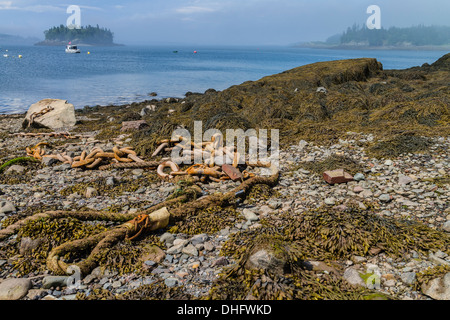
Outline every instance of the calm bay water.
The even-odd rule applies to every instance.
[[[381,51],[335,50],[277,47],[248,48],[244,47],[164,47],[136,46],[114,47],[81,47],[82,54],[66,54],[63,47],[7,46],[0,46],[0,113],[14,113],[25,112],[31,104],[45,98],[54,98],[67,100],[78,108],[97,105],[117,105],[141,101],[152,98],[147,95],[151,92],[158,92],[158,98],[171,97],[183,97],[187,91],[202,92],[210,88],[222,90],[249,80],[257,80],[263,77],[303,65],[321,61],[367,57],[377,58],[383,65],[385,69],[402,69],[434,62],[447,52],[440,51]]]

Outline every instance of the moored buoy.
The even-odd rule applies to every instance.
[[[194,53],[197,53],[197,51],[194,51]]]
[[[18,55],[18,58],[22,58],[22,55]]]
[[[88,54],[90,54],[89,50],[87,53]]]

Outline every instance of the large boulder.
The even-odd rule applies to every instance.
[[[443,276],[444,277],[439,277],[429,281],[428,283],[422,286],[422,292],[426,295],[436,300],[450,300],[450,271]]]
[[[53,99],[44,99],[31,105],[27,112],[23,125],[24,128],[29,126],[38,127],[43,127],[52,129],[56,129],[72,127],[76,124],[75,110],[73,105],[67,102],[67,100]]]

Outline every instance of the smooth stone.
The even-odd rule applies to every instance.
[[[60,164],[62,165],[54,166],[53,169],[55,171],[65,171],[71,169],[71,165],[69,164]]]
[[[171,233],[167,232],[160,236],[160,241],[166,244],[167,246],[168,244],[172,245],[175,239],[175,236]]]
[[[351,267],[350,267],[345,270],[343,275],[344,279],[352,285],[363,286],[365,286],[365,284],[363,280],[360,276],[360,274],[358,271]]]
[[[186,247],[182,248],[181,252],[191,256],[198,256],[198,251],[195,247],[194,245],[190,244],[189,243]]]
[[[27,169],[23,166],[19,165],[11,165],[5,172],[5,174],[23,174],[23,172]]]
[[[382,194],[379,196],[379,200],[383,202],[387,202],[391,201],[391,198],[389,194]]]
[[[360,181],[365,180],[365,178],[364,174],[360,173],[356,173],[353,178],[356,181]]]
[[[165,258],[166,254],[165,253],[162,249],[155,245],[146,245],[144,248],[144,253],[141,258],[141,261],[145,261],[150,260],[155,262],[158,263],[162,262]]]
[[[402,175],[402,176],[399,177],[398,183],[401,185],[406,185],[414,181],[414,179],[410,178],[412,177]]]
[[[46,289],[50,289],[52,287],[62,287],[67,285],[68,276],[47,276],[43,278],[42,283],[42,288]]]
[[[447,232],[450,232],[450,220],[446,221],[443,225],[443,230]]]
[[[167,249],[166,253],[170,255],[174,255],[180,253],[182,252],[180,251],[184,248],[184,244],[183,243],[179,243],[175,245],[174,245],[168,249]]]
[[[171,277],[169,277],[165,279],[164,282],[167,287],[174,287],[178,285],[179,284],[179,280],[177,278]]]
[[[209,236],[205,233],[201,234],[200,234],[193,236],[190,240],[191,244],[193,244],[195,246],[199,244],[202,244],[209,239]]]
[[[334,205],[336,203],[336,199],[332,197],[330,198],[326,198],[324,201],[325,204],[330,205]]]
[[[16,210],[15,206],[11,202],[7,201],[1,201],[0,204],[0,213],[6,214],[8,213],[15,212]]]
[[[249,221],[253,222],[254,221],[258,221],[259,219],[259,217],[252,211],[248,209],[244,209],[243,212],[244,217]]]
[[[24,297],[28,292],[32,285],[31,280],[23,278],[10,278],[5,280],[0,283],[0,300],[18,300]]]

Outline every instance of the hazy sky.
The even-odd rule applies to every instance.
[[[367,7],[375,4],[381,8],[381,23],[384,28],[392,26],[402,27],[421,24],[430,25],[450,25],[450,0],[298,0],[134,0],[128,1],[106,0],[75,0],[65,3],[55,0],[0,0],[0,33],[43,38],[43,31],[55,25],[65,24],[70,14],[66,13],[68,5],[77,5],[81,7],[81,25],[91,24],[109,28],[115,33],[115,42],[127,44],[160,44],[169,43],[206,45],[211,44],[246,45],[285,45],[304,41],[323,40],[332,35],[343,31],[354,23],[363,24],[370,15],[366,13]]]

